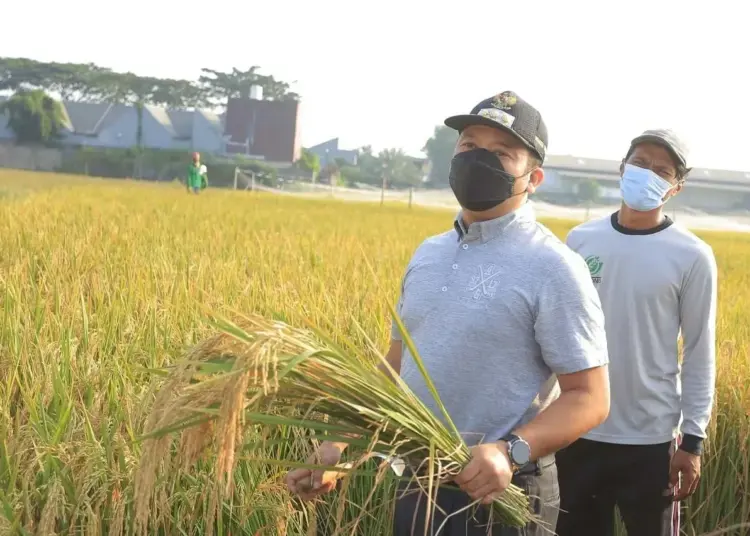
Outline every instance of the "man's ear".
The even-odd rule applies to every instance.
[[[680,180],[682,181],[678,182],[676,186],[668,192],[667,193],[663,198],[663,202],[674,197],[680,193],[683,187],[684,183],[684,181]]]
[[[544,179],[544,170],[541,168],[535,168],[530,174],[529,179],[529,183],[527,189],[527,193],[531,194],[535,193],[536,189],[543,183]]]
[[[624,170],[625,160],[622,160],[620,165],[619,168],[620,176],[622,177],[623,173],[624,175]]]

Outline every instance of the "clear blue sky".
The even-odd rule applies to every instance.
[[[750,5],[740,1],[718,0],[691,3],[668,0],[540,0],[535,2],[384,0],[373,2],[335,0],[213,1],[194,4],[172,0],[135,0],[109,5],[93,0],[37,1],[31,14],[27,3],[13,2],[3,8],[0,54],[49,61],[93,62],[110,68],[163,77],[197,79],[201,67],[224,69],[260,65],[263,73],[297,83],[292,87],[302,95],[302,142],[307,146],[338,136],[344,149],[371,143],[374,148],[399,147],[418,155],[426,140],[447,115],[469,111],[479,100],[511,88],[540,109],[550,129],[550,153],[619,159],[633,136],[649,127],[677,128],[692,144],[694,166],[749,170],[750,81],[747,56],[750,48],[747,26]]]

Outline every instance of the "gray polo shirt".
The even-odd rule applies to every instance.
[[[602,308],[585,262],[535,219],[532,203],[527,203],[519,209],[498,219],[473,224],[466,230],[459,215],[452,231],[429,238],[418,247],[406,269],[397,310],[416,346],[448,412],[469,445],[498,440],[520,425],[529,421],[560,395],[555,375],[571,373],[603,365],[609,361]],[[405,344],[402,355],[401,376],[410,388],[438,417],[442,416]],[[402,340],[394,322],[392,338]]]

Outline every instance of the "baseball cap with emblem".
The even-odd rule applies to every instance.
[[[545,158],[548,144],[547,128],[539,112],[515,93],[511,91],[505,91],[493,97],[484,100],[475,106],[469,114],[448,117],[445,121],[445,125],[460,132],[469,126],[482,125],[502,129],[512,134],[527,147],[543,162]]]
[[[653,129],[644,131],[643,133],[632,140],[631,145],[631,149],[641,143],[653,143],[664,146],[681,165],[687,168],[687,159],[689,155],[689,149],[687,143],[676,134],[673,130],[667,129]]]

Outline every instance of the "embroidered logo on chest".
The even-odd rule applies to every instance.
[[[494,297],[499,285],[499,279],[501,272],[499,268],[494,264],[480,264],[476,270],[477,273],[472,277],[469,283],[468,289],[474,300],[490,299]]]
[[[601,283],[601,274],[604,264],[600,257],[595,255],[591,255],[587,257],[586,256],[585,261],[589,269],[592,279],[594,283]]]

